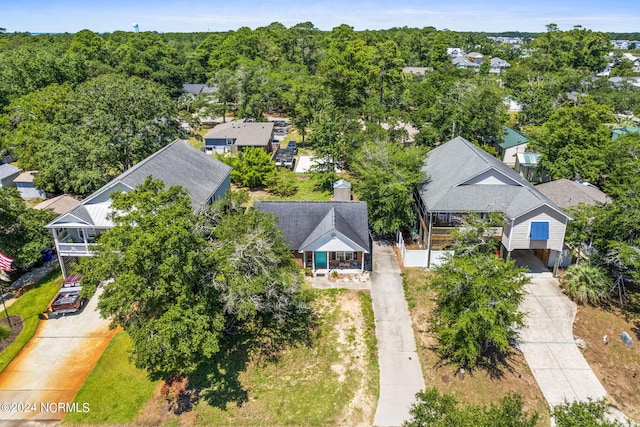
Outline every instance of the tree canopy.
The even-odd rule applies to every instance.
[[[44,226],[56,216],[52,212],[45,210],[37,210],[26,206],[17,189],[3,186],[0,190],[0,251],[14,260],[13,267],[21,268],[37,261],[42,257],[41,250],[50,248],[53,244],[52,234]]]
[[[307,294],[300,288],[301,278],[272,217],[254,212],[245,215],[242,211],[230,209],[234,205],[230,199],[205,215],[199,217],[193,213],[189,196],[181,187],[173,186],[165,189],[163,183],[150,177],[132,192],[112,194],[113,228],[100,235],[94,248],[95,256],[82,259],[78,268],[88,284],[82,291],[89,295],[99,283],[112,279],[105,287],[98,304],[101,314],[111,319],[111,326],[122,326],[133,340],[132,359],[137,366],[145,369],[155,378],[189,373],[233,341],[228,338],[238,334],[258,340],[266,337],[281,342],[295,333],[303,337],[310,313]]]

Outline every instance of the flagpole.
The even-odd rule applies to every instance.
[[[0,287],[0,299],[2,302],[9,326],[11,328],[13,328],[10,319],[5,302],[4,295],[4,288],[1,284]]]

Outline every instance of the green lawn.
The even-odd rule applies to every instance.
[[[82,407],[83,403],[89,403],[90,411],[86,413],[76,412],[69,412],[64,420],[65,424],[84,423],[88,424],[127,423],[135,420],[141,408],[151,397],[159,381],[153,382],[147,378],[146,371],[135,368],[128,360],[128,353],[132,345],[129,336],[124,332],[119,332],[112,340],[80,390],[73,399]]]
[[[352,291],[318,291],[314,304],[319,317],[310,344],[281,349],[277,357],[268,357],[251,352],[241,351],[219,355],[190,378],[190,383],[200,389],[200,400],[191,412],[183,415],[191,423],[202,425],[248,426],[290,425],[303,426],[351,425],[359,424],[371,425],[376,404],[379,377],[373,315],[369,294]],[[128,361],[127,352],[131,344],[127,335],[122,332],[116,335],[74,400],[79,403],[89,402],[90,412],[68,414],[64,423],[102,424],[127,423],[134,425],[143,422],[149,407],[160,409],[163,405],[152,405],[142,410],[146,403],[153,399],[153,390],[159,383],[149,381],[144,371],[134,368]],[[173,415],[161,414],[156,425],[182,425],[182,420]]]
[[[40,320],[40,316],[46,309],[48,304],[60,288],[62,281],[62,276],[58,268],[43,278],[35,287],[29,290],[19,297],[7,310],[10,315],[19,315],[23,318],[24,328],[13,343],[0,353],[0,372],[4,369],[33,336]],[[1,311],[0,316],[5,316],[4,310]]]

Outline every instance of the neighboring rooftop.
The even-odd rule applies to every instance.
[[[58,214],[62,214],[72,209],[80,204],[80,200],[73,197],[65,194],[49,199],[45,200],[33,207],[36,209],[41,210],[49,209]]]
[[[231,170],[229,166],[190,146],[186,141],[178,139],[159,150],[114,179],[85,199],[80,204],[52,222],[49,226],[56,226],[58,222],[68,223],[77,221],[62,218],[69,216],[79,220],[76,224],[85,225],[93,225],[97,227],[111,227],[112,223],[107,216],[111,207],[110,193],[117,190],[129,191],[145,181],[146,177],[150,175],[155,179],[161,180],[166,186],[179,185],[189,193],[194,211],[198,211],[209,202],[215,192],[225,181]]]
[[[38,171],[27,171],[23,172],[14,179],[14,183],[33,183],[34,176],[36,175]]]
[[[437,147],[430,152],[422,169],[427,179],[418,192],[428,211],[435,212],[501,212],[512,219],[543,205],[547,205],[565,215],[556,204],[534,188],[529,182],[508,166],[462,137],[458,137]]]
[[[253,146],[262,145],[267,146],[271,140],[274,126],[274,122],[256,122],[234,121],[226,123],[219,124],[205,134],[203,139],[231,139],[235,140],[234,145],[241,146]]]
[[[1,165],[0,163],[0,179],[4,179],[9,177],[20,173],[21,169],[18,168],[10,164],[6,163],[2,163]]]
[[[213,86],[213,87],[208,86],[205,84],[192,84],[184,83],[182,88],[183,93],[194,94],[209,93],[213,93],[217,91],[217,87]]]
[[[506,126],[501,126],[504,133],[504,137],[502,142],[498,144],[501,148],[506,149],[528,143],[529,141],[528,137],[522,133],[516,130]]]
[[[367,209],[366,202],[338,201],[257,201],[253,204],[257,210],[274,213],[278,219],[278,227],[283,233],[290,250],[300,250],[312,244],[316,240],[334,230],[345,236],[354,243],[368,252],[369,248],[369,239]]]
[[[583,204],[592,205],[606,203],[612,201],[609,197],[595,186],[586,182],[579,182],[566,179],[562,179],[546,183],[537,185],[536,184],[535,188],[562,208],[568,208]]]

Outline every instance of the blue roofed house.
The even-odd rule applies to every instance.
[[[571,219],[560,207],[533,187],[530,183],[510,167],[463,138],[458,137],[430,151],[423,168],[426,180],[416,195],[419,227],[418,238],[426,252],[426,265],[430,266],[435,252],[446,250],[452,242],[450,231],[463,224],[465,215],[472,213],[483,216],[496,212],[503,216],[505,224],[493,231],[500,244],[500,252],[509,257],[514,250],[534,250],[539,257],[548,259],[551,251],[562,252],[567,222]]]
[[[612,139],[615,139],[614,140],[623,135],[631,133],[640,134],[640,127],[626,127],[622,128],[617,128],[612,130]]]
[[[52,231],[56,248],[63,274],[66,278],[70,264],[77,261],[79,257],[92,255],[91,245],[95,243],[97,236],[114,226],[108,216],[111,211],[111,194],[116,191],[130,192],[138,185],[144,182],[148,175],[160,180],[167,186],[180,185],[188,192],[195,212],[223,197],[230,186],[230,167],[192,147],[182,140],[175,140],[120,175],[82,201],[76,206],[62,214],[46,226]]]
[[[315,274],[322,275],[334,270],[343,273],[363,273],[369,264],[371,251],[371,241],[368,226],[366,201],[333,201],[256,201],[254,207],[260,211],[273,213],[278,219],[277,226],[283,233],[288,246],[301,266],[311,269]]]

